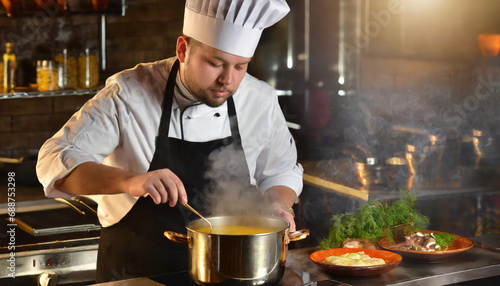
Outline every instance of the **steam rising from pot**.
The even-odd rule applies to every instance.
[[[241,162],[247,162],[240,160],[245,157],[241,150],[237,146],[235,142],[229,145],[213,151],[209,156],[208,169],[205,175],[205,179],[211,180],[210,185],[206,186],[205,193],[208,194],[205,207],[207,215],[211,216],[228,215],[258,215],[262,214],[263,208],[263,197],[261,192],[254,186],[250,184],[248,172],[248,167]]]

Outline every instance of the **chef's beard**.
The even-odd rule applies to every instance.
[[[233,95],[234,91],[228,88],[222,84],[220,84],[206,88],[202,88],[197,86],[196,82],[191,75],[192,74],[190,71],[189,66],[187,63],[184,75],[185,81],[185,85],[188,90],[196,99],[205,104],[211,107],[217,107],[221,105],[226,101],[228,97]],[[211,96],[212,90],[216,90],[220,91],[222,90],[226,91],[226,95],[223,97],[219,97]]]
[[[202,89],[201,88],[194,90],[190,90],[193,96],[201,102],[211,107],[217,107],[223,104],[227,99],[230,96],[235,92],[227,89],[223,86],[218,86],[214,88]],[[211,97],[210,95],[210,91],[211,89],[222,90],[226,91],[226,95],[223,97]]]

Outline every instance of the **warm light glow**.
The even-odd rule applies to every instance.
[[[478,37],[479,46],[481,53],[485,56],[489,57],[493,57],[497,56],[500,50],[500,34],[479,34]]]
[[[413,161],[413,156],[410,152],[406,152],[405,155],[406,161],[407,159],[410,174],[415,175],[416,173],[415,168],[413,164],[414,160]]]
[[[429,135],[429,139],[431,142],[432,147],[434,144],[435,146],[435,142],[436,143],[438,139],[437,136],[431,135]]]
[[[290,54],[288,57],[287,55],[287,67],[288,69],[292,69],[294,64],[293,62],[293,58]]]
[[[19,16],[21,11],[21,0],[1,0],[1,1],[4,6],[7,13],[8,17],[12,17]]]
[[[483,136],[482,131],[475,129],[473,129],[473,136],[478,137],[482,136],[482,134]]]
[[[411,145],[407,144],[406,147],[407,151],[410,152],[414,152],[416,151],[416,147],[413,145]]]
[[[415,176],[415,173],[411,173],[408,179],[407,184],[407,188],[408,190],[412,189],[413,185],[413,180]]]
[[[476,156],[476,159],[474,165],[474,169],[479,169],[480,165],[480,161],[482,157],[482,153],[479,144],[480,142],[478,137],[483,136],[482,131],[475,129],[473,129],[473,136],[472,141],[473,143]]]

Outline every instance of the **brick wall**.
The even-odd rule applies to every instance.
[[[8,99],[0,100],[0,156],[15,158],[35,153],[38,148],[51,136],[62,127],[72,114],[80,108],[92,95],[81,95],[79,96],[43,97],[35,98],[26,98]]]
[[[110,66],[110,71],[118,71],[123,69],[132,67],[138,63],[152,61],[169,57],[175,55],[176,39],[182,32],[182,22],[184,11],[184,0],[173,0],[168,1],[160,0],[153,0],[139,1],[128,1],[127,15],[125,17],[115,16],[108,17],[108,62]]]

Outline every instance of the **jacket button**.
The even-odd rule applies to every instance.
[[[220,117],[220,113],[215,113],[214,116],[216,117]]]

